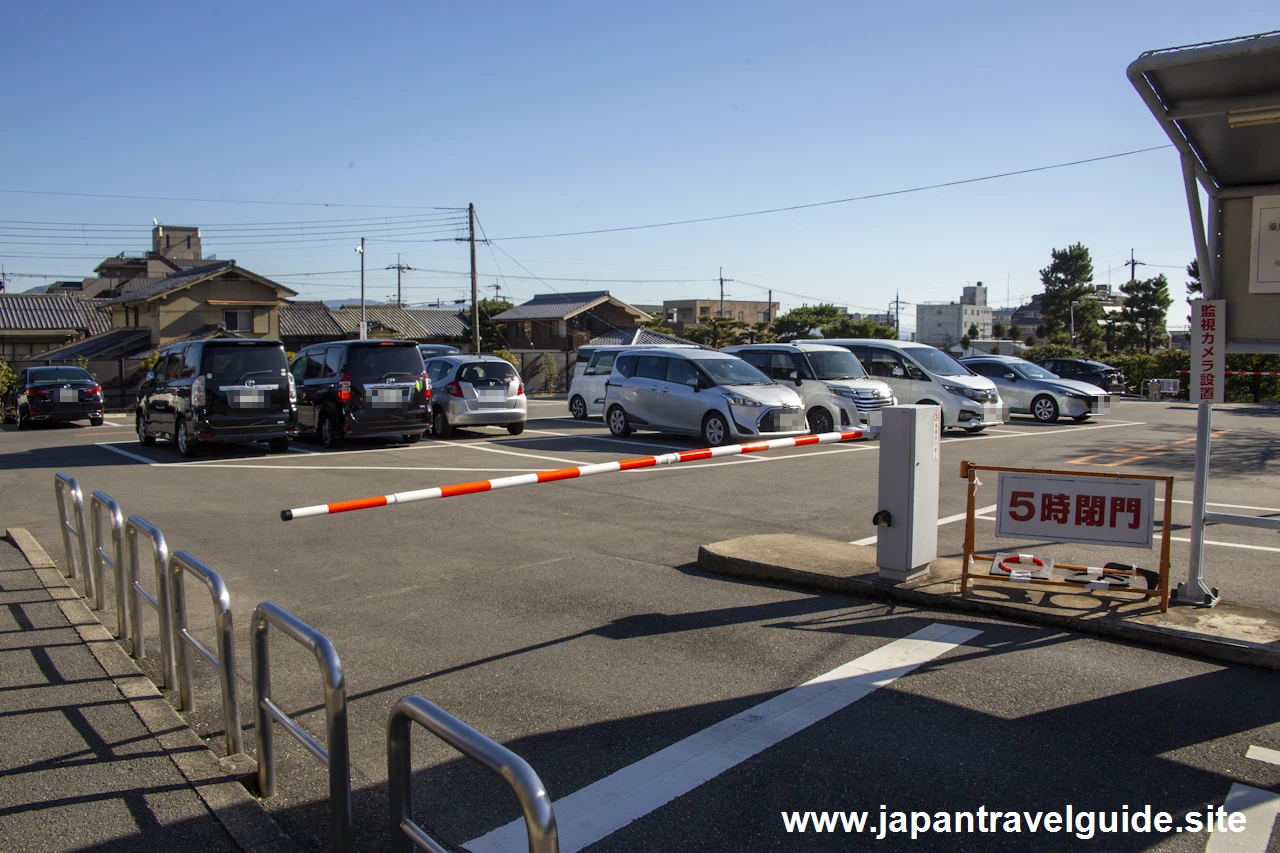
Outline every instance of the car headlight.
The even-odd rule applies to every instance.
[[[969,388],[962,386],[942,383],[944,389],[953,394],[964,397],[979,402],[988,402],[993,395],[992,392]]]
[[[855,390],[844,386],[826,385],[825,387],[832,393],[838,396],[849,399],[856,399]]]
[[[761,402],[739,395],[726,393],[722,396],[732,405],[752,408],[761,406]]]
[[[1091,395],[1082,392],[1072,391],[1060,391],[1065,397],[1087,401],[1091,399]]]

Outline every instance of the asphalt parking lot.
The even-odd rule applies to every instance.
[[[878,443],[827,445],[625,473],[283,523],[280,509],[697,447],[695,442],[640,433],[620,442],[598,420],[572,421],[560,401],[532,401],[529,429],[516,438],[494,428],[463,431],[456,440],[357,444],[336,452],[303,442],[281,456],[262,448],[212,449],[190,462],[165,443],[141,449],[122,415],[97,428],[77,426],[4,433],[0,469],[5,526],[29,528],[52,554],[60,551],[52,490],[53,472],[65,469],[89,492],[99,488],[164,531],[171,550],[188,550],[224,575],[236,615],[244,721],[250,722],[247,623],[254,604],[272,600],[326,634],[339,650],[348,681],[356,821],[362,849],[386,849],[386,717],[400,695],[421,694],[529,759],[557,801],[588,789],[558,809],[563,840],[583,839],[593,851],[847,849],[847,835],[787,832],[779,812],[837,810],[902,810],[1151,808],[1176,814],[1222,802],[1235,782],[1266,788],[1280,784],[1280,767],[1245,756],[1251,746],[1280,749],[1274,672],[1226,666],[1000,621],[881,605],[712,577],[693,566],[699,544],[752,534],[786,532],[857,542],[874,534]],[[1097,423],[1042,425],[1023,417],[980,436],[947,433],[943,445],[940,553],[959,553],[964,499],[959,461],[1176,475],[1172,578],[1186,577],[1195,413],[1188,405],[1123,401]],[[643,777],[644,759],[662,751],[681,767],[708,745],[710,727],[805,698],[794,690],[833,671],[879,671],[901,650],[919,656],[890,683],[834,703],[806,723],[782,723],[779,737],[693,784],[687,773]],[[451,848],[487,849],[482,838],[519,814],[502,786],[418,730],[413,745],[417,820]],[[1236,405],[1217,410],[1210,501],[1224,512],[1280,514],[1276,410]],[[1280,610],[1274,567],[1280,560],[1280,538],[1262,530],[1214,527],[1206,538],[1206,578],[1229,600]],[[934,834],[877,841],[894,849],[1206,849],[1203,834],[1094,836],[989,834],[975,841]],[[324,770],[280,732],[280,795],[267,803],[285,830],[314,850],[327,848]],[[278,701],[318,737],[323,731],[322,695],[315,663],[301,648],[276,638],[271,649]],[[202,680],[194,726],[220,749],[215,678],[197,665]],[[188,594],[195,632],[209,639],[212,620],[193,588]],[[930,629],[952,639],[920,649],[906,637]],[[589,787],[605,778],[623,792],[597,804]],[[995,545],[988,522],[979,545]]]

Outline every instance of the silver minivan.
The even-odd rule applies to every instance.
[[[806,434],[803,402],[793,388],[777,384],[742,359],[729,354],[698,349],[666,348],[654,350],[629,350],[616,356],[606,390],[605,419],[612,435],[625,438],[634,428],[701,436],[709,446],[720,446],[736,440],[785,437]]]
[[[809,428],[816,433],[832,432],[839,428],[861,428],[877,434],[881,424],[880,408],[898,404],[891,389],[885,382],[869,378],[857,358],[845,348],[812,342],[802,346],[778,343],[734,345],[720,351],[739,356],[777,382],[794,386],[803,399]]]
[[[673,348],[698,349],[697,345],[656,344],[632,346],[610,345],[593,347],[585,362],[579,360],[569,389],[568,406],[570,413],[575,419],[584,419],[590,416],[601,416],[604,412],[605,387],[615,359],[618,353],[638,349],[666,349]]]

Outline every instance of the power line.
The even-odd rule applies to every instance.
[[[419,210],[456,210],[460,208],[431,206],[316,202],[196,198],[148,196],[33,190],[0,188],[0,193],[116,199],[121,200],[171,201],[176,202],[243,204],[316,207],[333,208],[398,209]]]
[[[739,213],[639,225],[578,231],[496,238],[503,240],[517,240],[589,235],[630,231],[718,221],[806,209],[888,197],[993,180],[1103,161],[1173,147],[1170,143],[1163,145],[1055,164],[916,187],[846,198]]]

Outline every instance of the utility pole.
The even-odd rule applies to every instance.
[[[1129,266],[1131,272],[1130,279],[1130,284],[1132,285],[1135,279],[1136,265],[1145,265],[1145,263],[1134,260],[1134,251],[1131,247],[1131,260],[1124,265]]]
[[[720,289],[720,296],[719,315],[722,319],[724,316],[724,285],[726,281],[735,281],[732,279],[725,279],[723,275],[723,268],[720,267],[719,281]]]
[[[471,282],[472,318],[472,337],[473,353],[479,354],[480,350],[480,340],[478,294],[478,289],[476,261],[475,218],[474,203],[468,205],[469,219],[470,271]]]
[[[355,249],[360,253],[361,259],[361,293],[360,297],[361,315],[359,334],[359,339],[363,340],[367,339],[367,325],[365,313],[365,242],[366,238],[362,237],[360,246]]]
[[[398,307],[403,307],[402,288],[402,275],[403,271],[411,271],[415,270],[411,266],[400,263],[400,253],[397,253],[397,264],[386,267],[386,269],[393,269],[397,270],[397,303]]]
[[[893,312],[895,317],[894,326],[896,332],[901,336],[900,321],[901,308],[904,303],[900,299],[900,291],[895,291],[895,299],[890,303],[890,307]]]
[[[769,322],[773,322],[776,318],[773,311],[772,294],[772,290],[768,289],[768,303],[767,314]]]

